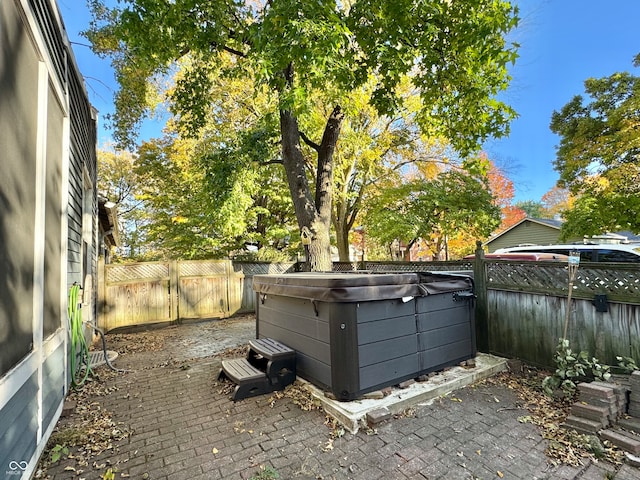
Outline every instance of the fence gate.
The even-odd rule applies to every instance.
[[[106,331],[122,327],[197,318],[225,318],[240,310],[243,291],[243,273],[234,271],[230,260],[218,261],[181,261],[136,263],[132,264],[100,265],[99,286],[99,326]]]

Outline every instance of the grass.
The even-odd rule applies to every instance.
[[[259,468],[261,470],[248,479],[251,480],[275,480],[280,478],[276,470],[269,466],[264,466],[264,465]]]

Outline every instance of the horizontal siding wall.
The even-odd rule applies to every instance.
[[[85,173],[93,187],[97,184],[94,114],[59,17],[55,0],[0,1],[0,69],[4,74],[0,80],[3,102],[0,111],[0,141],[7,160],[3,165],[3,177],[8,183],[6,189],[0,177],[4,201],[0,225],[0,255],[11,259],[3,278],[9,282],[0,292],[0,316],[0,326],[11,349],[0,342],[0,478],[30,478],[61,411],[67,384],[67,338],[66,300],[69,284],[82,281],[82,211]],[[96,276],[95,258],[86,270]],[[10,312],[9,322],[5,322],[1,311]],[[97,226],[92,231],[94,243],[97,239]],[[95,213],[97,206],[94,195],[92,209]]]
[[[43,430],[47,430],[51,425],[57,421],[56,414],[64,399],[65,391],[65,344],[63,343],[51,354],[47,356],[43,366],[42,400],[43,418]]]
[[[521,244],[535,244],[542,245],[558,243],[560,230],[558,229],[532,222],[524,222],[492,241],[489,245],[489,251],[493,252],[499,248],[503,248],[517,246]]]
[[[23,465],[28,464],[36,452],[38,427],[38,385],[37,372],[34,372],[24,383],[4,407],[0,409],[0,424],[2,428],[2,435],[0,435],[0,478],[10,478],[17,471],[9,468],[10,462],[17,462]],[[16,478],[21,478],[19,474]]]

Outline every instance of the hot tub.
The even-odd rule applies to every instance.
[[[297,374],[322,388],[330,390],[339,400],[353,400],[366,393],[457,364],[476,355],[472,278],[465,275],[432,273],[303,273],[254,276],[253,287],[257,297],[257,338],[273,338],[296,350]]]

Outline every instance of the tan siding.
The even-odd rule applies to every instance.
[[[559,238],[560,230],[552,227],[533,222],[525,221],[497,238],[489,244],[489,252],[493,252],[497,249],[502,248],[517,246],[521,244],[537,244],[541,245],[557,243]]]
[[[564,242],[559,242],[560,229],[532,221],[525,221],[489,242],[487,246],[489,253],[495,252],[497,249],[517,246],[523,244],[549,245],[559,243],[570,243],[582,240],[578,237],[572,238]]]

